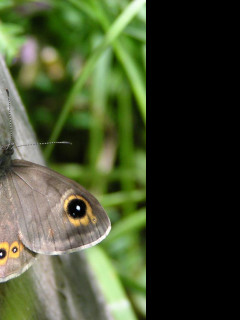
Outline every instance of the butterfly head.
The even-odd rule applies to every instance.
[[[11,162],[11,157],[14,152],[14,143],[9,143],[9,144],[1,146],[0,148],[1,152],[0,157],[0,176],[2,175],[1,172],[3,172],[10,166]]]
[[[9,144],[1,146],[1,148],[3,155],[7,156],[11,156],[14,152],[14,143],[9,143]]]

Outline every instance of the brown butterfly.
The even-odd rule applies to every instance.
[[[11,141],[8,145],[0,147],[0,185],[0,282],[4,282],[21,274],[29,268],[36,258],[36,254],[58,255],[78,251],[92,246],[103,240],[109,234],[111,227],[110,220],[102,207],[96,198],[79,184],[48,168],[25,160],[12,160],[11,157],[14,151],[15,144]]]

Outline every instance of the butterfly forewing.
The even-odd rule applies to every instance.
[[[22,241],[27,248],[34,252],[48,254],[60,254],[80,250],[94,245],[98,243],[106,237],[110,230],[110,220],[96,198],[81,186],[75,182],[45,167],[22,160],[13,160],[11,168],[11,176],[15,196],[20,200],[16,202],[18,216],[17,219]]]

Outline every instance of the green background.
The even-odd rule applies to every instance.
[[[4,56],[27,111],[32,125],[38,137],[38,142],[55,141],[70,141],[73,145],[49,145],[43,150],[49,167],[77,181],[95,194],[108,213],[113,226],[110,234],[100,245],[85,251],[88,259],[96,273],[108,302],[116,319],[146,319],[146,264],[145,260],[146,240],[145,234],[146,222],[145,200],[146,174],[146,12],[145,0],[112,0],[22,1],[0,0],[0,51]]]

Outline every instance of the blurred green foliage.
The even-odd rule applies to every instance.
[[[73,146],[49,146],[45,151],[46,158],[52,168],[77,181],[97,195],[110,217],[113,227],[109,237],[100,244],[104,252],[95,251],[95,256],[112,268],[118,278],[116,286],[121,285],[122,289],[119,294],[127,300],[131,310],[130,316],[124,315],[125,319],[145,319],[146,311],[146,280],[145,243],[146,213],[145,209],[146,167],[146,96],[146,9],[144,0],[110,0],[26,1],[0,0],[0,51],[4,55],[29,115],[30,120],[37,134],[39,141],[56,140],[72,141]],[[114,284],[108,282],[108,275],[105,271],[103,275],[104,291],[110,302]],[[90,262],[95,248],[89,254]],[[116,311],[114,317],[119,318]]]

